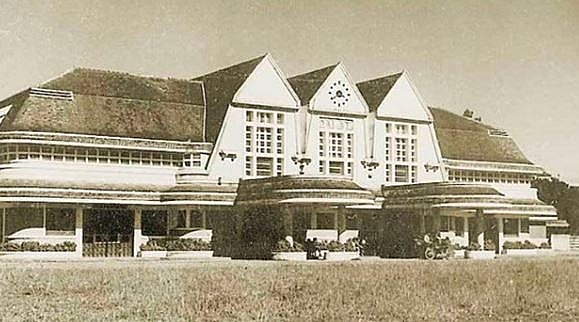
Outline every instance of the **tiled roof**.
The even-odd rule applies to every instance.
[[[131,98],[149,101],[159,101],[197,105],[204,106],[204,101],[203,90],[200,83],[177,79],[166,79],[150,77],[137,76],[125,73],[90,69],[78,68],[70,72],[65,74],[40,86],[42,88],[60,90],[68,90],[76,94],[99,96]]]
[[[367,203],[372,203],[374,200],[374,195],[369,191],[362,188],[352,181],[345,178],[305,177],[297,176],[280,176],[274,177],[241,180],[238,187],[236,203],[269,202],[276,203],[284,199],[302,198],[311,199],[315,199],[317,203],[325,199],[339,203],[340,198],[347,203],[350,199],[363,200]]]
[[[335,68],[338,65],[336,64],[310,72],[294,76],[288,79],[288,81],[300,99],[303,104],[308,104],[309,102],[329,75]]]
[[[77,69],[40,86],[44,88],[72,91],[74,98],[70,100],[29,95],[30,91],[26,91],[0,102],[0,106],[14,105],[0,126],[0,131],[22,131],[53,132],[166,140],[203,142],[204,117],[203,88],[201,83],[182,80],[165,80],[104,71]]]
[[[201,81],[204,86],[206,94],[206,141],[215,143],[219,134],[221,127],[223,124],[227,109],[235,94],[248,77],[266,55],[235,65],[195,78],[194,81]]]
[[[460,160],[532,164],[524,155],[511,137],[507,136],[498,136],[490,135],[489,130],[497,130],[488,125],[466,118],[445,110],[431,107],[430,110],[434,118],[434,126],[443,158]]]
[[[402,74],[402,72],[399,73],[379,78],[357,83],[357,86],[368,105],[370,111],[376,111],[381,103],[389,92],[395,83],[400,77]]]

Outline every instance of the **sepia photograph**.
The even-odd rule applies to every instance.
[[[436,0],[236,0],[99,0],[0,0],[0,321],[579,321],[579,0],[452,1]]]

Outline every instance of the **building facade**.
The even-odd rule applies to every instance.
[[[418,234],[440,232],[459,245],[494,243],[498,252],[506,240],[528,240],[537,244],[549,242],[547,226],[558,219],[555,209],[539,201],[529,183],[544,170],[528,160],[507,133],[476,120],[426,105],[406,72],[355,83],[342,63],[287,78],[269,54],[189,80],[161,79],[79,68],[0,102],[0,202],[2,206],[2,240],[34,240],[45,243],[75,241],[78,255],[97,256],[97,244],[115,243],[114,255],[137,256],[140,246],[149,239],[167,236],[210,239],[217,255],[240,257],[266,257],[277,240],[290,236],[301,243],[308,239],[345,241],[354,237],[367,240],[369,253],[385,256],[413,256],[411,239]]]

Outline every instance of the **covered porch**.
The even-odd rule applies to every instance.
[[[141,246],[154,239],[173,238],[197,239],[209,242],[213,241],[213,227],[221,225],[231,211],[235,194],[235,187],[189,187],[169,188],[163,187],[136,187],[102,185],[62,188],[50,183],[32,183],[20,182],[20,187],[0,188],[1,241],[29,245],[39,244],[48,249],[48,245],[56,245],[64,243],[73,243],[76,256],[104,257],[139,256]],[[151,191],[151,188],[158,188],[159,191]]]
[[[401,234],[390,236],[386,233],[384,237],[385,243],[394,244],[400,243],[404,245],[393,246],[405,255],[412,254],[413,238],[428,233],[432,235],[440,234],[441,238],[449,238],[452,244],[463,248],[494,250],[497,254],[502,253],[504,244],[508,241],[517,242],[530,241],[538,246],[549,241],[545,232],[539,228],[544,227],[546,222],[557,219],[555,209],[535,199],[516,199],[508,198],[490,186],[482,185],[451,183],[429,183],[404,186],[384,186],[382,190],[385,200],[383,205],[385,221],[393,225],[401,225],[408,228]],[[401,255],[395,252],[388,255]]]
[[[270,178],[244,180],[240,182],[237,198],[235,204],[242,217],[241,221],[247,223],[239,229],[244,232],[246,241],[242,243],[245,248],[253,247],[257,244],[263,248],[258,257],[268,257],[274,244],[283,239],[289,240],[304,244],[307,240],[325,242],[337,241],[343,243],[354,238],[363,238],[360,234],[365,218],[361,212],[347,207],[355,205],[373,205],[375,201],[373,193],[358,186],[349,179],[343,178],[287,176]]]

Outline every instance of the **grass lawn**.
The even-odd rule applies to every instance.
[[[351,321],[573,321],[579,320],[579,258],[547,258],[534,260],[454,261],[357,261],[341,263],[290,263],[253,261],[122,261],[116,260],[44,263],[40,262],[0,262],[0,320],[5,321],[77,321],[193,321],[235,321],[239,320],[284,321],[306,320]]]

